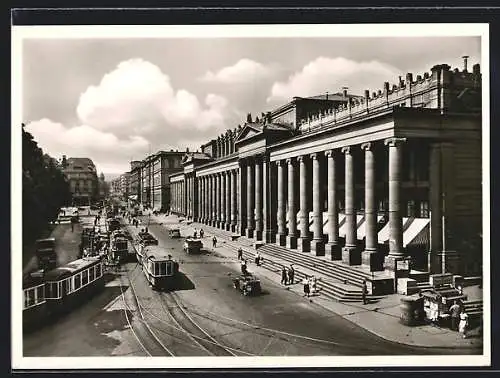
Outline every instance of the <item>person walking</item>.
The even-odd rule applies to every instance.
[[[468,315],[463,309],[462,312],[460,314],[459,331],[462,336],[465,339],[467,337],[468,319]]]
[[[310,295],[310,287],[309,278],[308,276],[304,276],[306,277],[302,280],[304,295],[305,296],[309,297]]]
[[[203,238],[204,234],[204,233],[203,229],[200,229],[199,235],[200,233],[200,238]]]
[[[259,266],[260,266],[260,262],[261,258],[260,252],[257,251],[255,256],[255,260],[254,260],[256,265]]]
[[[461,311],[461,307],[458,302],[459,301],[455,300],[453,305],[449,308],[449,311],[451,319],[451,329],[455,331],[458,331],[458,326],[460,318]]]
[[[244,258],[241,262],[241,271],[243,275],[247,275],[248,273],[246,260]]]
[[[213,248],[216,248],[217,244],[217,239],[215,235],[214,236],[212,240]]]
[[[288,270],[288,284],[290,284],[290,285],[294,283],[294,276],[295,270],[294,272],[293,264],[290,264],[290,266]]]
[[[367,303],[367,298],[366,298],[368,290],[367,291],[366,279],[363,280],[362,293],[362,300],[364,305],[368,304]]]
[[[195,227],[193,236],[196,240],[197,236],[197,231]]]
[[[288,284],[287,279],[287,272],[286,267],[283,266],[281,274],[281,284],[287,285]]]
[[[243,258],[243,251],[241,247],[239,247],[237,252],[237,256],[238,260],[244,259]]]

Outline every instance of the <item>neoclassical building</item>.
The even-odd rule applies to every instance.
[[[262,116],[261,120],[251,120],[202,146],[200,152],[186,154],[183,160],[183,171],[170,176],[171,211],[202,223],[252,238],[258,243],[274,243],[303,252],[327,257],[353,266],[360,265],[372,271],[393,271],[400,261],[409,263],[415,269],[431,272],[480,273],[482,248],[482,157],[481,76],[479,63],[469,73],[466,60],[462,71],[443,64],[432,67],[431,71],[415,77],[410,73],[393,85],[385,82],[382,89],[359,96],[343,92],[306,98],[294,97],[292,101]]]

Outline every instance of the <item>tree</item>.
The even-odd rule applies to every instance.
[[[60,208],[70,202],[71,196],[69,185],[63,173],[57,160],[44,153],[38,145],[31,134],[25,130],[25,126],[23,123],[22,128],[22,155],[23,193],[23,240],[28,243],[39,237],[39,236],[49,223],[57,218]]]

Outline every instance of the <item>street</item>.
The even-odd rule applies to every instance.
[[[263,290],[262,296],[246,297],[233,288],[231,278],[239,274],[239,264],[234,260],[212,251],[210,238],[203,239],[205,249],[199,254],[185,254],[182,250],[183,239],[170,239],[166,226],[158,224],[149,224],[148,229],[180,264],[180,280],[174,294],[152,291],[137,263],[129,263],[118,273],[109,275],[105,290],[53,325],[44,328],[24,337],[24,356],[93,356],[116,355],[145,356],[149,355],[180,356],[233,355],[241,356],[332,355],[356,355],[469,354],[475,351],[460,349],[414,347],[387,341],[374,335],[351,322],[292,292],[264,277],[260,277]]]

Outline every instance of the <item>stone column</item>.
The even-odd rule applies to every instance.
[[[200,199],[201,217],[200,222],[204,224],[206,217],[206,198],[205,196],[206,192],[206,188],[205,184],[206,184],[205,180],[206,178],[204,176],[200,178],[200,184],[201,190]]]
[[[244,162],[240,161],[239,165],[238,174],[238,188],[237,192],[238,204],[238,231],[241,236],[245,235],[246,227],[246,210],[245,206],[246,200],[246,187],[244,171]]]
[[[313,213],[312,217],[313,221],[313,239],[311,243],[311,251],[317,256],[323,256],[325,252],[325,247],[323,237],[323,205],[321,189],[320,164],[319,155],[316,153],[311,154],[313,179],[312,187],[313,193]]]
[[[231,214],[230,223],[230,229],[232,232],[236,232],[237,220],[237,216],[236,212],[237,208],[237,171],[235,170],[231,170],[230,173],[231,177],[230,184],[231,182],[230,188],[231,196],[230,200],[231,204],[230,216]]]
[[[220,204],[221,202],[220,209],[221,207],[220,214],[221,212],[220,217],[221,221],[219,226],[221,229],[225,229],[226,219],[226,195],[225,191],[226,187],[226,179],[225,172],[221,172],[220,175],[220,181],[221,185],[220,194]]]
[[[227,171],[224,173],[225,177],[225,208],[226,212],[225,217],[225,230],[230,231],[231,217],[231,171]]]
[[[433,274],[440,273],[442,272],[442,266],[440,256],[441,251],[443,251],[443,239],[442,204],[443,200],[442,191],[442,166],[441,147],[440,143],[433,143],[431,146],[430,155],[429,178],[429,208],[431,209],[430,214],[430,241],[429,272]]]
[[[216,173],[216,223],[216,227],[220,227],[221,221],[221,177],[220,173]]]
[[[262,165],[261,156],[255,158],[255,219],[255,239],[258,241],[262,240],[263,223],[262,222]]]
[[[392,271],[396,270],[396,260],[404,256],[403,249],[403,232],[401,210],[401,195],[400,197],[401,181],[402,151],[402,143],[407,140],[404,138],[390,138],[384,141],[389,148],[389,235],[389,253],[384,262],[385,268]]]
[[[269,159],[267,156],[263,156],[262,163],[262,214],[263,236],[263,241],[266,243],[270,243],[274,237],[271,222],[271,191],[272,182],[270,178],[270,168],[271,170]]]
[[[380,254],[377,253],[378,247],[377,220],[377,210],[375,198],[375,161],[372,143],[365,143],[360,146],[365,152],[365,248],[362,254],[362,264],[369,267],[371,271],[378,271],[383,270],[383,259]]]
[[[354,184],[353,159],[351,147],[343,147],[342,151],[345,155],[345,194],[346,238],[345,246],[342,251],[342,258],[343,262],[352,265],[361,265],[361,254],[357,247],[357,225],[356,212],[354,206]]]
[[[337,186],[336,163],[335,159],[336,155],[334,150],[325,151],[325,155],[327,158],[327,165],[328,173],[327,171],[328,208],[327,212],[328,220],[328,242],[325,248],[325,254],[332,260],[338,260],[342,259],[341,249],[339,241],[338,213],[337,200]]]
[[[216,225],[216,179],[215,175],[212,174],[210,179],[211,193],[211,218],[210,225],[215,227]]]
[[[298,160],[299,164],[299,183],[300,207],[299,211],[298,218],[300,222],[300,236],[297,244],[297,249],[303,252],[310,252],[310,243],[309,220],[309,213],[307,199],[307,167],[306,156],[299,156],[297,160]]]
[[[288,167],[288,234],[286,240],[286,247],[296,249],[297,247],[297,228],[295,196],[294,174],[295,168],[293,159],[288,159],[286,160]]]
[[[281,246],[286,246],[286,222],[285,213],[286,209],[285,192],[285,161],[279,160],[277,163],[277,168],[278,172],[277,177],[277,200],[278,204],[277,225],[278,229],[276,243]]]
[[[254,200],[255,193],[254,186],[254,161],[248,161],[247,170],[247,223],[246,236],[251,239],[254,235],[255,225],[255,220],[254,215],[255,217]]]

